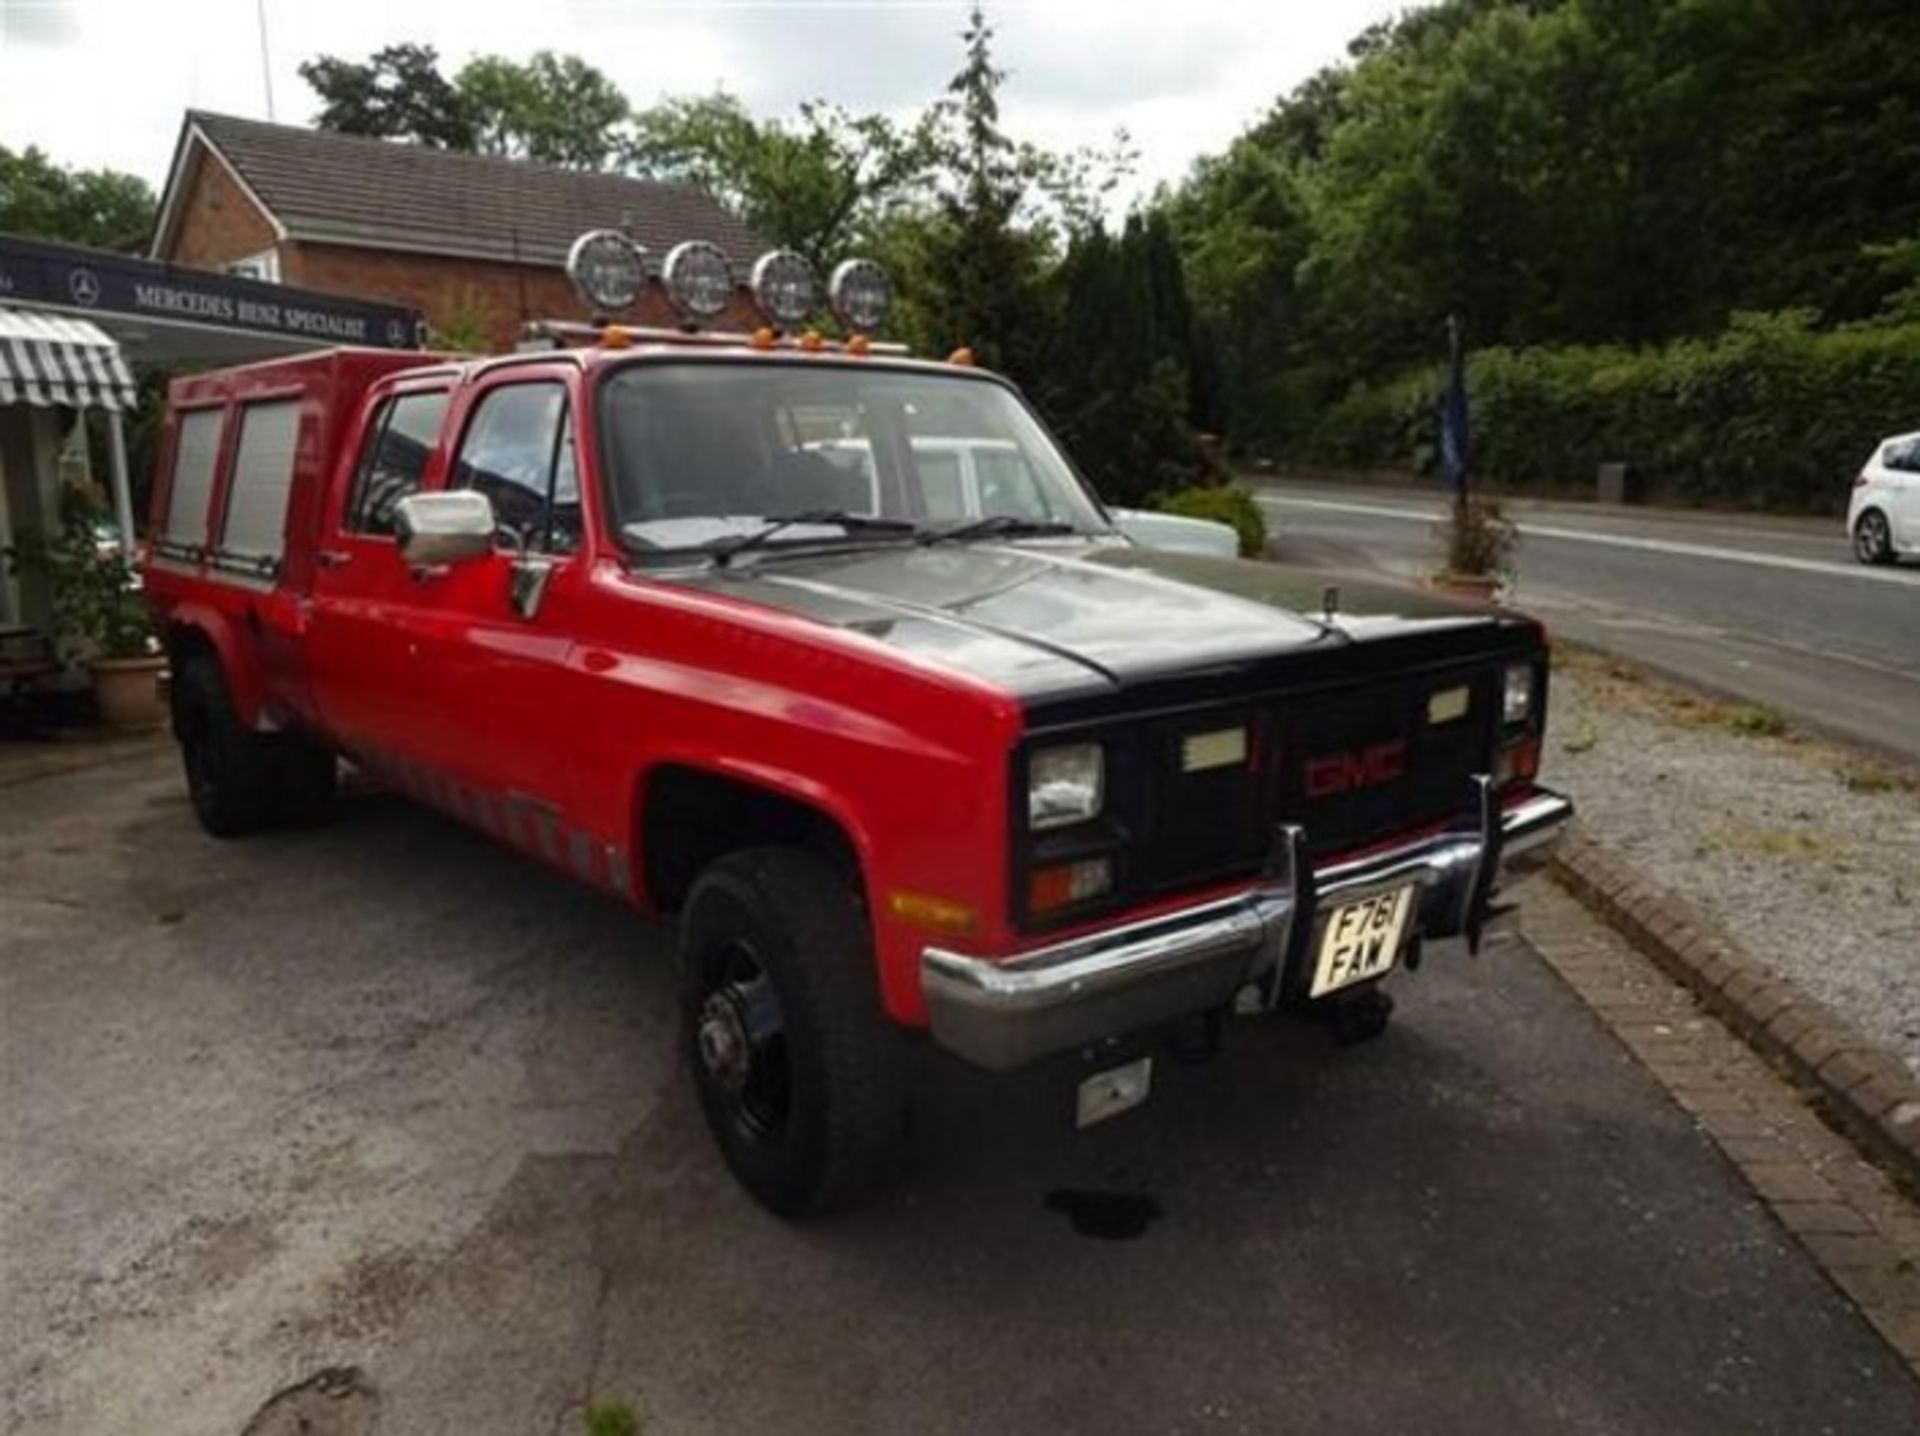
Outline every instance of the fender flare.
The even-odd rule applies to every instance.
[[[629,820],[637,824],[643,814],[650,780],[662,769],[679,768],[752,787],[814,811],[831,821],[845,835],[866,886],[873,867],[874,843],[866,826],[838,793],[822,784],[781,767],[705,752],[668,750],[654,754],[636,771],[630,786]],[[638,878],[646,860],[641,835],[636,827],[630,834],[629,852]]]
[[[175,605],[168,616],[165,644],[170,663],[178,663],[179,644],[190,634],[212,649],[219,663],[235,715],[242,726],[253,730],[260,726],[263,698],[261,682],[250,649],[231,618],[216,608],[203,602],[189,601]]]

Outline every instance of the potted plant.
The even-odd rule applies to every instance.
[[[1445,544],[1444,566],[1430,577],[1431,586],[1445,592],[1483,602],[1492,601],[1512,575],[1511,557],[1518,531],[1496,500],[1479,495],[1460,494],[1441,529]]]
[[[49,633],[62,660],[87,667],[97,708],[104,722],[119,729],[157,727],[165,717],[157,679],[166,662],[154,642],[147,608],[129,558],[118,543],[102,539],[102,513],[81,491],[69,488],[61,497],[61,527],[53,538],[22,543],[12,554],[17,571],[42,577],[49,595]]]

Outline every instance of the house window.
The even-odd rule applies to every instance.
[[[239,277],[277,283],[280,279],[279,255],[277,249],[268,250],[230,262],[223,266],[225,273]]]

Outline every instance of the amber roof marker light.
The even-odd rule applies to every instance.
[[[617,230],[601,229],[584,232],[571,244],[564,269],[573,287],[596,318],[609,317],[634,305],[646,281],[645,250]]]

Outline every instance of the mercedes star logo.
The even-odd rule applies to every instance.
[[[71,296],[79,304],[90,307],[96,304],[100,298],[101,288],[99,279],[91,270],[84,268],[77,268],[70,274],[69,285]]]

